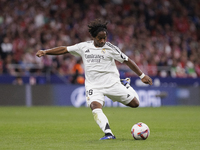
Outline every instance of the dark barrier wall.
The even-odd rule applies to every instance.
[[[24,105],[26,104],[25,101],[26,94],[25,85],[20,86],[6,85],[0,85],[0,105]]]
[[[53,89],[53,85],[34,85],[29,87],[31,87],[31,95],[30,95],[32,103],[31,101],[32,106],[33,105],[52,105],[54,104]]]
[[[28,85],[0,85],[0,105],[3,106],[38,106],[43,105],[50,106],[48,105],[63,106],[73,106],[75,107],[86,106],[85,90],[84,86],[77,85],[63,84],[36,85],[32,85],[26,84]],[[174,106],[175,105],[200,105],[200,87],[195,87],[189,86],[185,87],[169,86],[163,87],[165,86],[156,87],[152,86],[146,87],[138,87],[134,86],[134,88],[138,94],[140,99],[140,107],[157,107],[170,105]],[[105,107],[124,107],[121,103],[113,102],[105,96]]]
[[[198,87],[199,88],[195,87],[180,87],[182,88],[177,88],[176,95],[178,99],[176,100],[178,100],[178,104],[185,105],[200,105],[200,88]]]

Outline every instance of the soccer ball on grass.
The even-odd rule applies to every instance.
[[[149,127],[144,123],[141,122],[134,124],[131,129],[131,133],[134,139],[139,140],[143,140],[147,139],[150,134],[150,130]]]

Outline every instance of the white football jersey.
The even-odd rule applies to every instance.
[[[67,46],[67,50],[73,55],[77,56],[81,56],[83,61],[85,73],[85,85],[87,89],[92,88],[100,88],[109,87],[116,83],[116,82],[120,82],[119,73],[119,72],[116,66],[115,61],[116,60],[122,63],[124,62],[124,60],[128,61],[128,57],[123,53],[121,51],[119,48],[113,45],[109,42],[106,42],[104,46],[102,47],[95,47],[93,41],[86,41],[88,42],[83,42],[76,44],[72,46]]]

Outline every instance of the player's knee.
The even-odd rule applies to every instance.
[[[139,100],[135,100],[135,108],[139,107]]]
[[[102,105],[99,103],[95,101],[93,101],[90,105],[91,110],[93,110],[97,108],[101,108],[102,110]]]
[[[139,101],[135,96],[132,101],[128,104],[126,105],[133,108],[135,108],[139,107]]]

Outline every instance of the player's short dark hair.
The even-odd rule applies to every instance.
[[[105,22],[100,19],[95,19],[95,20],[90,22],[88,26],[89,33],[90,33],[92,37],[96,37],[99,32],[101,31],[105,31],[107,34],[107,27],[108,21],[105,21]]]

